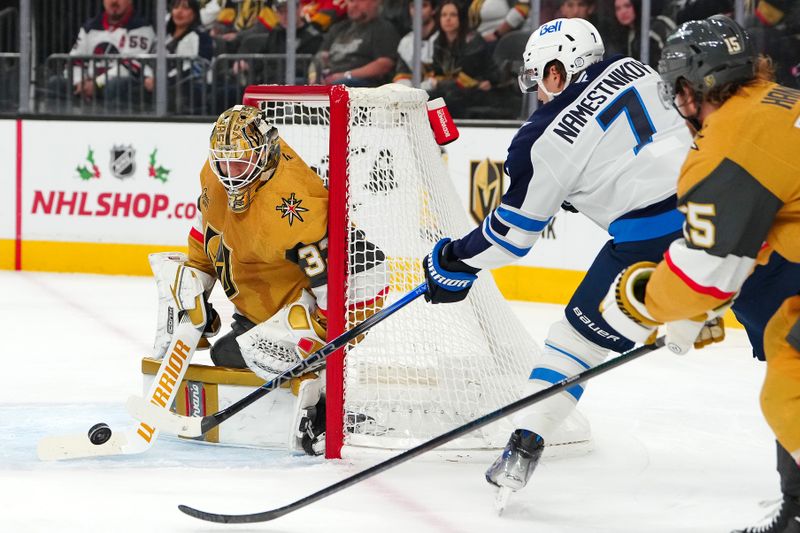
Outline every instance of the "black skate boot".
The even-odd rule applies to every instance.
[[[516,491],[524,487],[527,483],[538,463],[544,448],[544,443],[541,437],[535,433],[525,430],[517,429],[512,434],[502,454],[495,461],[486,472],[485,477],[489,483],[502,488],[506,488]]]
[[[753,526],[738,530],[733,531],[732,533],[800,533],[800,501],[785,495],[780,505],[772,516],[767,518],[768,522],[758,526]]]

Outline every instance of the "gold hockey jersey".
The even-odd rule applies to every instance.
[[[240,214],[228,210],[226,191],[206,162],[200,174],[201,193],[198,202],[198,219],[189,236],[189,265],[216,277],[230,300],[239,312],[255,323],[263,322],[283,307],[298,298],[302,288],[316,288],[315,293],[325,294],[324,286],[327,282],[327,235],[328,194],[320,177],[304,163],[291,147],[280,138],[281,155],[279,164],[273,176],[258,188],[248,209]],[[318,305],[324,309],[327,304],[318,296]]]
[[[735,295],[758,262],[763,262],[773,248],[789,261],[800,262],[800,91],[760,80],[742,89],[706,119],[682,168],[677,190],[679,209],[685,213],[684,238],[673,243],[648,283],[645,302],[648,310],[656,320],[664,322],[692,317],[719,306]]]

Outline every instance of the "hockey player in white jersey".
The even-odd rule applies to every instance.
[[[434,303],[458,301],[464,299],[479,270],[504,266],[525,255],[560,208],[576,209],[608,231],[611,239],[604,245],[567,306],[563,318],[550,326],[542,357],[528,378],[529,394],[602,362],[610,352],[628,351],[634,344],[605,323],[597,308],[617,273],[628,265],[645,260],[659,261],[670,243],[680,236],[684,217],[676,209],[676,179],[692,140],[683,119],[658,96],[660,77],[651,67],[631,58],[618,56],[603,60],[604,47],[598,31],[584,19],[557,19],[538,28],[530,37],[524,53],[524,69],[519,78],[522,91],[536,91],[543,105],[522,125],[509,146],[504,168],[511,183],[500,204],[477,229],[457,240],[442,239],[422,262],[429,286],[425,299]],[[485,474],[490,483],[516,491],[526,485],[547,442],[584,393],[584,385],[577,385],[520,413],[513,419],[516,427],[505,450]]]

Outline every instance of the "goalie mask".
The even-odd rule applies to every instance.
[[[248,208],[259,185],[271,178],[277,167],[280,154],[279,138],[277,128],[268,124],[259,110],[253,106],[237,105],[223,112],[215,123],[211,136],[208,159],[210,167],[227,192],[229,209],[238,214]]]
[[[545,67],[550,61],[557,60],[561,62],[566,72],[564,88],[568,86],[574,75],[602,59],[604,47],[600,34],[592,24],[580,17],[570,19],[556,19],[541,26],[530,36],[523,54],[524,63],[520,70],[518,78],[521,91],[525,93],[535,91],[546,74]],[[551,99],[561,93],[549,93],[542,84],[542,89]]]

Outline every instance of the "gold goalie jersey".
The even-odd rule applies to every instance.
[[[189,237],[189,265],[216,277],[230,300],[241,314],[256,324],[274,315],[277,311],[298,298],[303,288],[320,288],[327,283],[326,239],[327,229],[328,194],[320,177],[306,165],[293,149],[280,139],[280,161],[273,176],[259,186],[248,209],[240,213],[233,213],[228,208],[226,191],[206,162],[201,172],[201,194],[198,201],[199,215]],[[327,306],[318,298],[318,305],[323,309]]]
[[[770,251],[775,250],[789,261],[800,262],[800,91],[760,80],[742,89],[708,117],[698,134],[682,168],[677,190],[679,209],[685,213],[684,239],[673,242],[648,284],[645,304],[654,319],[665,322],[696,316],[729,300],[735,295],[758,262],[764,262]]]

